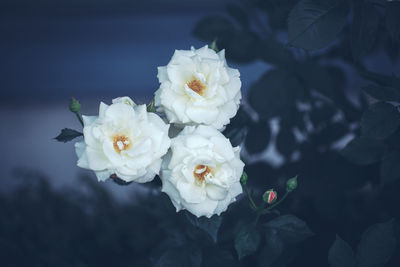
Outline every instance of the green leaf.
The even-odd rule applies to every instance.
[[[290,243],[295,243],[300,242],[314,235],[305,222],[295,216],[291,215],[283,215],[273,219],[265,224],[266,227],[278,231],[278,235],[282,238],[283,241]]]
[[[222,222],[222,217],[220,216],[215,215],[210,218],[202,217],[198,218],[195,216],[185,211],[185,215],[192,225],[201,229],[211,236],[214,242],[217,242],[217,238],[218,232]]]
[[[350,141],[344,149],[339,153],[343,156],[348,160],[353,163],[361,165],[365,165],[374,163],[380,161],[385,151],[385,145],[381,141],[374,139],[361,136],[363,137],[357,137]]]
[[[83,135],[82,133],[72,129],[66,128],[64,128],[58,136],[53,139],[55,139],[60,142],[64,142],[65,143],[74,139],[78,137]]]
[[[379,223],[374,225],[369,228],[362,234],[360,243],[358,244],[357,259],[359,266],[366,267],[377,267],[384,266],[390,258],[395,249],[396,245],[396,240],[394,230],[394,221],[392,220],[385,223]]]
[[[156,111],[155,106],[155,102],[154,97],[148,105],[147,103],[147,112],[154,112]]]
[[[286,48],[274,38],[270,36],[268,36],[268,37],[264,39],[259,41],[259,48],[257,52],[257,56],[258,56],[263,60],[268,63],[283,66],[288,66],[294,64],[294,58],[287,48]]]
[[[343,240],[337,235],[335,241],[329,250],[328,256],[328,260],[331,267],[356,267],[357,265],[355,257],[352,248]]]
[[[268,1],[258,1],[258,3],[263,10],[268,14],[267,18],[270,26],[274,31],[283,30],[287,30],[287,19],[290,12],[294,5],[297,4],[298,0],[270,0]]]
[[[293,153],[291,152],[295,151],[298,146],[296,140],[293,130],[293,126],[288,123],[281,123],[279,132],[276,138],[276,147],[279,152],[283,155],[288,158]]]
[[[382,86],[370,84],[361,88],[368,94],[376,99],[384,101],[389,101],[400,102],[400,90],[389,86]]]
[[[164,253],[155,264],[156,267],[188,267],[186,266],[200,267],[202,260],[202,254],[200,249],[190,244],[186,244],[178,247],[171,248],[164,252]]]
[[[223,17],[219,16],[208,16],[199,21],[193,30],[193,34],[199,38],[209,43],[217,39],[217,46],[221,49],[226,48],[231,41],[235,33],[235,28],[231,22],[227,19]]]
[[[326,125],[337,112],[337,110],[334,105],[326,104],[322,104],[324,105],[314,107],[310,114],[310,119],[314,126],[314,127],[318,127],[321,124]]]
[[[362,77],[380,85],[385,86],[392,86],[393,82],[393,76],[385,75],[377,73],[371,71],[363,70],[359,70],[359,73]]]
[[[282,116],[282,115],[295,107],[296,102],[304,92],[302,85],[296,77],[292,74],[283,69],[276,69],[269,71],[260,78],[251,88],[249,94],[249,100],[250,104],[260,116],[261,118],[266,119],[276,116]]]
[[[219,51],[218,47],[217,46],[216,40],[215,40],[210,44],[209,48],[213,50],[218,53]]]
[[[305,61],[307,62],[302,62],[295,65],[296,72],[301,78],[301,79],[305,81],[310,89],[314,89],[321,93],[326,97],[333,98],[334,92],[339,88],[335,88],[333,84],[334,80],[331,76],[327,68],[320,65],[315,62],[311,61]]]
[[[241,63],[246,63],[256,59],[257,54],[257,50],[255,48],[258,44],[258,39],[256,35],[252,32],[248,30],[241,30],[243,31],[238,31],[233,35],[231,36],[232,38],[229,43],[225,46],[226,50],[226,56],[228,60],[230,60]]]
[[[372,104],[363,114],[361,121],[361,129],[364,136],[381,140],[386,138],[395,132],[400,125],[400,114],[396,108],[392,105],[384,102],[377,102],[379,103]]]
[[[258,231],[254,225],[255,224],[250,224],[242,226],[235,237],[234,245],[239,258],[240,259],[255,252],[256,252],[257,249],[259,245],[261,238],[259,231]]]
[[[241,24],[246,27],[249,25],[249,18],[246,13],[245,13],[243,8],[236,4],[230,3],[228,3],[226,7],[227,11],[230,16],[236,20]]]
[[[377,34],[380,17],[379,13],[372,4],[365,2],[359,5],[356,5],[355,12],[352,25],[351,26],[351,33],[350,38],[353,57],[355,61],[359,61],[362,57],[366,56],[369,51],[372,47],[375,41]]]
[[[400,177],[400,152],[398,151],[393,151],[391,152],[386,154],[383,158],[382,163],[380,169],[381,182],[384,186],[385,185],[389,184],[399,179]]]
[[[400,11],[400,2],[396,1],[398,2],[392,1],[394,2],[387,2],[386,4],[386,8],[385,19],[386,27],[391,37],[394,41],[400,42],[400,15],[399,17]]]
[[[350,132],[348,124],[343,122],[334,122],[327,125],[323,123],[322,122],[320,126],[325,126],[319,131],[314,134],[313,139],[314,144],[322,147],[326,147],[332,145],[332,143],[338,140]],[[316,112],[318,111],[313,111]],[[328,119],[327,117],[326,120]]]
[[[344,0],[301,0],[290,12],[288,20],[288,44],[291,45],[308,50],[313,50],[323,48],[333,41],[341,31],[346,21],[348,10],[348,1]]]
[[[231,253],[231,252],[219,249],[218,246],[208,247],[207,247],[203,249],[203,255],[205,255],[203,258],[201,267],[222,267],[226,266],[233,267],[239,266],[239,262],[235,259]]]
[[[266,229],[265,238],[265,244],[260,256],[262,259],[263,266],[275,266],[274,264],[275,262],[284,251],[285,247],[285,245],[283,241],[279,236],[277,231],[273,229],[268,228]]]
[[[247,113],[242,109],[244,108],[239,108],[239,109],[236,115],[230,122],[227,126],[223,133],[230,141],[232,145],[232,146],[236,146],[241,145],[245,138],[246,132],[246,126],[251,120],[251,119]]]
[[[394,148],[400,150],[400,130],[398,130],[390,136],[386,139],[385,138],[385,143],[389,146],[387,147]]]
[[[246,137],[245,146],[248,152],[252,154],[259,153],[265,150],[270,141],[271,133],[268,123],[263,121],[259,121],[261,122],[254,123],[249,126],[247,135]]]
[[[397,60],[398,61],[400,54],[400,49],[399,42],[394,41],[389,35],[389,33],[386,33],[384,37],[383,44],[383,48],[385,52],[389,58],[392,64],[396,64]]]
[[[131,182],[127,182],[121,179],[114,174],[113,173],[110,177],[114,183],[115,183],[122,186],[126,186],[132,183],[132,180]]]
[[[246,185],[248,178],[248,176],[246,172],[244,170],[240,179],[240,182],[244,185]]]

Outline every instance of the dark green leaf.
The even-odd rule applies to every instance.
[[[388,56],[392,64],[396,64],[397,60],[398,61],[400,54],[400,47],[399,42],[394,41],[389,35],[389,33],[388,33],[384,36],[383,47],[385,52]]]
[[[251,61],[255,59],[257,55],[256,54],[256,49],[253,49],[258,45],[258,41],[257,36],[253,33],[247,30],[243,30],[235,33],[227,46],[225,46],[226,50],[226,57],[230,60],[235,61],[241,63],[246,63]],[[218,43],[218,38],[217,41]]]
[[[355,12],[351,29],[351,36],[350,34],[352,52],[354,60],[358,61],[367,54],[372,47],[375,41],[377,34],[380,17],[380,15],[372,4],[365,2],[359,5],[356,5]]]
[[[284,215],[273,219],[265,224],[266,227],[278,231],[278,235],[282,238],[283,241],[290,243],[295,243],[300,242],[308,238],[314,234],[309,228],[305,222],[298,218],[292,215]]]
[[[276,229],[268,228],[266,229],[265,240],[265,245],[261,253],[262,261],[263,266],[275,266],[274,263],[279,257],[282,253],[284,251],[285,245],[283,241],[278,234],[278,232]]]
[[[251,119],[247,113],[242,109],[244,108],[239,108],[239,109],[236,115],[230,122],[227,126],[223,133],[227,138],[229,138],[233,146],[237,146],[241,144],[244,141],[246,133],[246,125],[250,123]]]
[[[235,237],[235,241],[234,245],[239,258],[240,259],[255,252],[257,252],[256,251],[258,247],[261,239],[261,237],[259,232],[253,224],[250,224],[242,226]]]
[[[257,52],[257,56],[261,57],[260,58],[268,63],[283,66],[288,66],[292,64],[294,64],[294,60],[293,55],[289,52],[287,48],[286,48],[274,38],[269,36],[265,39],[259,42],[259,48]]]
[[[374,225],[369,228],[362,234],[360,242],[358,246],[357,259],[359,266],[366,267],[377,267],[384,266],[385,264],[390,258],[395,249],[396,245],[396,240],[394,230],[394,221],[392,220],[385,223],[379,223]]]
[[[384,139],[394,133],[400,125],[400,114],[396,108],[392,105],[384,102],[377,102],[379,103],[372,104],[364,113],[361,120],[361,125],[362,133],[364,136],[381,140]]]
[[[400,78],[393,74],[392,74],[391,78],[392,80],[392,84],[391,82],[392,87],[393,87],[398,90],[400,90]]]
[[[234,267],[239,266],[239,262],[238,261],[234,259],[233,255],[228,251],[221,250],[216,246],[214,247],[208,247],[204,249],[203,250],[203,255],[204,255],[201,267],[226,267],[224,266]]]
[[[400,152],[398,151],[392,151],[384,156],[382,162],[380,171],[381,179],[381,183],[385,185],[391,183],[400,178]]]
[[[310,114],[310,119],[314,126],[314,127],[318,127],[321,123],[322,124],[326,125],[330,121],[337,111],[333,105],[325,104],[321,105],[323,106],[313,108],[313,109]]]
[[[391,37],[394,41],[400,42],[400,15],[399,17],[400,11],[400,2],[396,1],[398,2],[392,1],[394,2],[387,2],[386,5],[386,12],[385,17],[386,27]]]
[[[355,267],[357,266],[355,257],[352,248],[343,240],[338,236],[336,234],[336,238],[335,241],[329,250],[328,256],[328,260],[331,267]]]
[[[217,240],[218,231],[221,225],[222,221],[222,217],[220,216],[215,215],[210,218],[202,217],[198,218],[195,216],[186,212],[185,214],[187,218],[194,226],[199,228],[208,233],[215,243]]]
[[[400,149],[400,130],[398,130],[390,136],[386,139],[385,138],[385,143],[389,146],[387,147],[393,148]]]
[[[125,186],[130,184],[133,182],[127,182],[121,179],[114,174],[110,176],[110,177],[114,183],[115,183],[119,185]]]
[[[244,26],[246,26],[246,28],[249,24],[249,18],[243,9],[243,8],[238,5],[232,3],[228,3],[230,4],[227,4],[226,8],[230,16],[235,19]]]
[[[385,86],[392,86],[393,82],[393,76],[385,75],[377,73],[371,71],[363,70],[359,70],[359,73],[362,77],[380,85]]]
[[[357,137],[347,144],[347,146],[339,153],[348,160],[356,164],[365,165],[374,163],[380,161],[385,151],[385,145],[381,141],[373,139],[366,137]]]
[[[64,142],[65,143],[74,139],[77,137],[84,135],[82,133],[72,129],[66,128],[64,128],[58,136],[53,139],[55,139],[60,142]]]
[[[224,133],[224,134],[230,141],[232,145],[233,146],[237,146],[242,144],[243,140],[245,140],[246,133],[246,129],[244,128],[231,128],[228,126]]]
[[[328,147],[334,142],[338,140],[344,136],[349,133],[349,128],[347,123],[339,122],[335,122],[337,123],[330,123],[314,134],[313,139],[314,137],[314,142],[322,147],[328,148],[326,147]]]
[[[275,116],[281,116],[285,113],[294,108],[297,100],[302,97],[303,92],[304,94],[303,88],[298,79],[290,73],[282,69],[276,69],[268,72],[261,77],[251,88],[249,95],[249,101],[251,106],[257,111],[261,118],[268,119]]]
[[[248,132],[246,137],[245,146],[248,152],[252,154],[257,153],[263,152],[269,143],[271,134],[271,133],[268,122],[261,121],[260,122],[251,124],[248,129]]]
[[[348,11],[348,1],[344,0],[301,0],[290,12],[288,20],[288,33],[289,45],[291,45],[309,50],[313,50],[323,48],[334,40],[345,24]]]
[[[333,80],[330,75],[329,70],[312,61],[306,61],[308,62],[303,62],[296,65],[296,72],[307,85],[309,89],[314,89],[325,96],[333,99],[334,90],[338,90],[340,89],[333,86]]]
[[[190,244],[186,244],[179,247],[169,249],[162,255],[155,265],[157,267],[188,267],[186,266],[200,267],[202,260],[202,254],[200,249]]]
[[[273,29],[278,30],[287,30],[287,20],[289,13],[293,7],[298,1],[296,0],[270,0],[268,1],[259,1],[261,5],[261,9],[262,8],[267,12],[268,16],[267,15],[269,24]]]
[[[235,33],[235,29],[232,23],[227,19],[223,17],[217,16],[208,16],[203,19],[199,22],[197,24],[194,29],[193,34],[199,38],[209,43],[217,39],[217,46],[221,49],[226,48],[231,41]]]
[[[297,149],[297,144],[293,130],[293,128],[290,124],[282,123],[281,122],[279,132],[277,136],[276,143],[276,147],[279,152],[285,156],[288,157]]]
[[[370,84],[370,85],[361,88],[371,96],[379,100],[385,101],[389,101],[400,102],[400,90],[397,89],[392,87],[386,86],[382,86]]]

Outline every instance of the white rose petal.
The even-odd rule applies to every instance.
[[[135,181],[141,183],[151,181],[159,171],[161,166],[162,158],[167,152],[171,142],[168,136],[169,125],[165,124],[160,117],[153,113],[146,112],[146,105],[137,105],[128,97],[121,97],[113,100],[113,104],[109,106],[101,102],[99,110],[99,116],[83,116],[84,127],[83,131],[84,135],[84,140],[75,144],[76,153],[79,159],[77,165],[82,168],[94,170],[99,181],[103,181],[109,178],[113,173],[126,182]]]
[[[223,136],[218,130],[211,126],[198,125],[200,126],[186,126],[176,137],[172,139],[170,151],[165,158],[160,176],[162,181],[162,191],[166,193],[170,198],[177,211],[185,209],[198,217],[203,216],[210,217],[215,214],[219,214],[226,210],[229,204],[235,201],[236,196],[242,193],[242,189],[239,181],[243,171],[244,164],[240,159],[240,149],[232,146],[228,139]]]
[[[225,58],[224,50],[218,53],[206,46],[199,49],[183,50],[176,50],[168,65],[163,67],[158,67],[158,78],[160,83],[160,87],[155,94],[155,105],[159,111],[164,112],[168,120],[172,123],[183,125],[194,125],[201,124],[213,126],[219,130],[223,129],[236,114],[241,100],[241,84],[239,71],[228,67]]]

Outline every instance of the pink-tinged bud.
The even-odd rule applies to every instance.
[[[271,204],[277,200],[277,192],[272,189],[268,190],[263,194],[263,199],[266,203]]]

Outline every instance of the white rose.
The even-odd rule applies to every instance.
[[[213,127],[200,125],[196,127],[192,126],[186,126],[179,135],[172,140],[171,145],[171,149],[164,160],[160,176],[162,181],[162,191],[168,194],[177,211],[185,209],[198,217],[203,216],[211,217],[214,214],[219,214],[227,209],[228,205],[236,200],[235,197],[243,192],[240,182],[240,178],[243,171],[244,164],[240,159],[240,147],[233,147],[227,138]]]
[[[141,183],[151,181],[155,175],[159,173],[162,161],[161,157],[168,151],[170,144],[170,140],[168,136],[169,125],[165,124],[159,116],[154,113],[148,113],[146,110],[146,105],[136,105],[129,97],[118,98],[113,100],[113,104],[109,106],[101,102],[99,110],[99,116],[83,116],[84,128],[83,127],[84,141],[75,144],[76,152],[79,158],[77,165],[82,168],[94,170],[99,181],[105,181],[111,174],[115,174],[121,179],[127,182],[133,181]]]
[[[158,78],[160,83],[160,87],[155,94],[155,105],[160,112],[165,112],[168,120],[172,123],[187,125],[196,125],[198,124],[211,125],[220,130],[229,123],[230,118],[234,117],[238,109],[241,98],[241,84],[239,71],[228,67],[225,58],[224,50],[217,53],[213,50],[208,48],[208,45],[196,50],[192,46],[191,50],[176,50],[173,56],[167,66],[158,67]]]
[[[118,103],[122,103],[127,104],[133,107],[136,106],[136,105],[133,100],[129,97],[123,96],[125,97],[119,97],[112,100],[113,105],[114,104]]]

